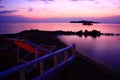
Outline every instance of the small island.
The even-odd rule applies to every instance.
[[[82,23],[82,25],[93,25],[93,23],[100,23],[98,22],[90,21],[82,20],[80,21],[70,21],[70,23]]]

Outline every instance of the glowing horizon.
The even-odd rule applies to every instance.
[[[2,7],[0,11],[7,10],[17,10],[16,12],[5,14],[0,14],[3,15],[18,15],[30,18],[49,18],[62,17],[60,18],[65,17],[98,17],[96,18],[102,17],[113,16],[120,15],[119,12],[120,14],[120,1],[118,0],[111,1],[107,0],[59,0],[49,1],[45,3],[44,1],[38,0],[1,0],[1,3],[0,4],[5,7],[3,9]]]

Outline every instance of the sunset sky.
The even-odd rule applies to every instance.
[[[100,21],[107,22],[113,22],[120,23],[120,0],[0,0],[0,18],[3,20],[0,20],[0,22],[5,22],[10,21],[7,19],[13,20],[11,21],[25,22],[23,21],[33,22],[40,22],[38,21],[45,22],[62,22],[70,20],[82,20],[84,19]],[[106,20],[108,21],[105,21]]]

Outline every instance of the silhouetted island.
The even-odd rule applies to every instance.
[[[85,36],[85,37],[90,36],[94,38],[99,37],[101,35],[102,35],[104,34],[99,31],[95,30],[89,31],[87,30],[83,31],[81,30],[76,32],[68,31],[62,31],[61,30],[52,32],[53,33],[61,35],[72,35]]]
[[[70,21],[70,23],[82,23],[84,25],[93,25],[93,23],[98,23],[100,22],[88,21],[83,20],[79,21]]]

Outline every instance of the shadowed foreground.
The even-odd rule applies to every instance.
[[[103,70],[98,66],[97,68],[95,65],[95,64],[89,62],[87,59],[80,57],[77,56],[76,58],[71,65],[68,66],[52,78],[51,80],[120,80],[118,79],[107,71],[107,72]],[[57,35],[54,33],[44,31],[40,31],[33,30],[29,31],[24,31],[20,33],[9,35],[3,35],[0,37],[8,37],[12,38],[11,37],[15,38],[16,37],[20,39],[27,39],[35,43],[41,44],[40,43],[44,44],[55,45],[56,45],[56,50],[60,49],[66,46],[66,45],[59,41],[59,39],[57,39]],[[4,53],[0,52],[0,67],[1,65],[0,71],[4,71],[3,70],[8,68],[12,63],[13,65],[15,61],[13,61],[17,58],[15,58],[16,54],[14,50],[14,46],[12,49],[9,50],[13,50],[13,52],[9,52],[9,54],[8,53],[7,51],[4,55]],[[10,54],[12,55],[8,55]],[[9,60],[9,64],[8,62]]]
[[[119,78],[114,75],[108,72],[110,71],[107,71],[107,72],[103,70],[99,67],[97,67],[94,65],[92,64],[94,63],[90,63],[87,61],[78,57],[77,56],[73,63],[69,66],[67,67],[62,71],[50,80],[120,80]]]

